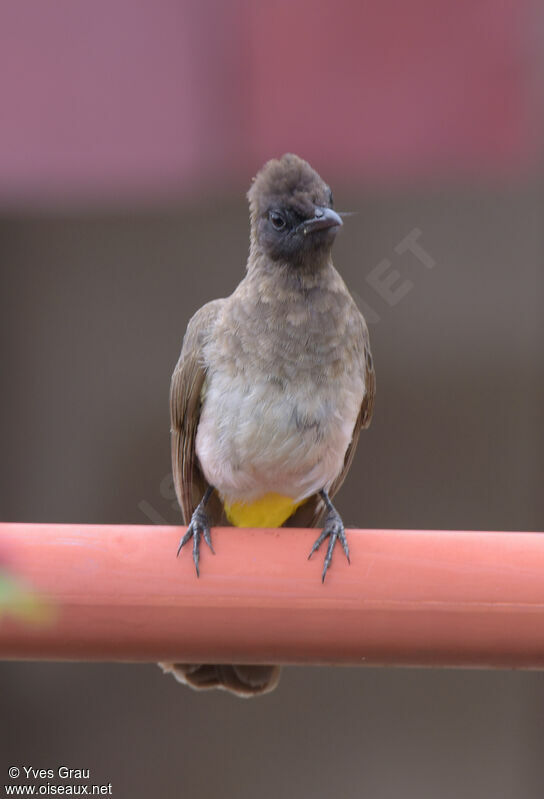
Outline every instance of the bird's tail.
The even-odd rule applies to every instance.
[[[215,688],[223,689],[241,697],[250,697],[265,694],[273,690],[277,685],[280,674],[280,667],[275,665],[239,665],[187,664],[159,663],[165,673],[170,673],[180,682],[187,685],[196,690],[205,690]]]

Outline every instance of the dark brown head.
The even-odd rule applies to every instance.
[[[299,267],[321,262],[327,257],[337,232],[342,223],[340,216],[332,209],[333,197],[330,188],[307,162],[293,154],[285,154],[282,158],[268,161],[258,173],[248,193],[253,243],[274,261],[279,261]]]

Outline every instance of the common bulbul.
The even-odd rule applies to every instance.
[[[292,154],[268,161],[254,179],[248,194],[251,230],[247,274],[229,297],[210,302],[197,311],[188,324],[180,356],[172,377],[170,401],[173,480],[187,529],[177,551],[191,540],[197,576],[200,572],[201,536],[212,551],[211,526],[225,523],[240,527],[324,526],[308,557],[328,539],[322,577],[324,581],[338,539],[349,562],[349,550],[342,519],[331,501],[347,476],[361,429],[369,426],[373,410],[375,381],[366,323],[332,261],[331,248],[343,219],[333,208],[332,191],[307,162]],[[245,697],[273,690],[279,678],[279,666],[160,664],[181,681],[196,688],[222,687]]]

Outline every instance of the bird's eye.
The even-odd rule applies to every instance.
[[[269,218],[274,228],[279,231],[284,229],[286,225],[286,222],[284,218],[280,213],[276,212],[270,212]]]
[[[332,190],[329,190],[329,206],[332,208],[334,204],[334,201],[333,194]]]

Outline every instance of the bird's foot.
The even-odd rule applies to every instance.
[[[322,582],[324,582],[326,574],[331,562],[335,545],[338,539],[341,543],[348,562],[350,564],[349,550],[343,522],[338,512],[327,497],[327,504],[329,511],[325,519],[325,523],[323,531],[315,542],[308,557],[309,560],[315,551],[317,551],[325,539],[329,538],[329,541],[324,561],[324,566],[322,574]]]
[[[200,546],[200,540],[202,535],[213,554],[215,554],[211,540],[211,532],[208,514],[206,513],[204,499],[197,507],[193,513],[189,527],[180,542],[177,553],[178,557],[183,546],[193,537],[193,560],[195,565],[197,576],[199,576]]]

